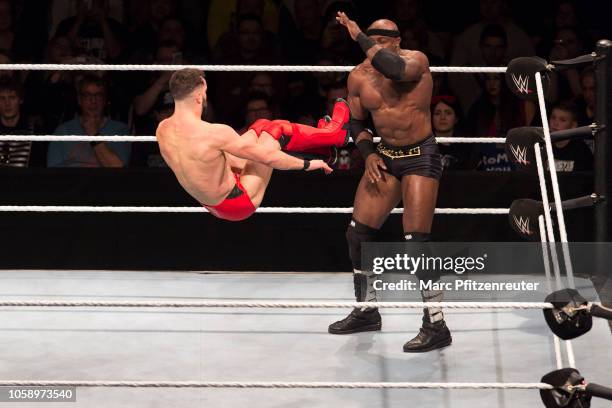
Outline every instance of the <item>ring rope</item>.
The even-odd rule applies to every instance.
[[[553,289],[551,281],[550,260],[548,248],[548,242],[545,223],[543,215],[539,215],[538,220],[540,235],[540,240],[542,244],[542,253],[544,269],[546,280],[547,292],[549,293],[553,292]],[[563,369],[563,362],[561,348],[560,338],[553,334],[552,336],[553,340],[553,344],[556,366],[557,369]],[[536,158],[539,151],[539,143],[535,143]],[[538,169],[538,173],[540,173],[541,159],[537,160]]]
[[[157,142],[156,136],[138,136],[120,135],[98,136],[72,135],[0,135],[0,141],[54,141],[59,142],[68,141],[77,142],[75,141],[89,142],[94,141],[99,142],[103,141],[108,142]],[[439,143],[505,143],[506,138],[492,137],[440,137],[435,139]],[[373,142],[380,142],[380,137],[375,137]]]
[[[539,107],[543,125],[544,139],[550,178],[553,192],[554,204],[556,208],[560,240],[562,244],[566,274],[569,288],[575,288],[575,283],[573,274],[572,263],[567,242],[567,235],[562,206],[560,202],[560,191],[554,159],[554,153],[552,149],[552,141],[548,124],[547,117],[541,74],[537,71],[535,75]],[[544,170],[542,162],[541,153],[539,150],[539,143],[536,143],[536,158],[541,191],[545,207],[544,211],[548,236],[550,242],[554,243],[555,239],[551,217],[551,209],[548,205],[548,194],[544,177]],[[566,341],[566,353],[569,367],[576,367],[574,350],[571,341]],[[557,253],[554,244],[550,248],[556,275],[559,275],[559,262]]]
[[[547,119],[547,115],[541,73],[537,71],[535,75],[538,99],[543,128],[545,147],[549,171],[549,175],[551,182],[559,232],[559,239],[562,244],[562,250],[568,283],[569,288],[575,288],[574,276],[570,252],[569,251],[567,232],[563,210],[561,203],[561,197],[560,190],[554,158],[554,152],[552,146],[552,141],[549,127]],[[554,238],[550,242],[554,242]]]
[[[324,382],[189,382],[113,381],[0,381],[0,386],[69,386],[92,387],[150,387],[197,388],[391,388],[428,389],[531,389],[548,390],[553,389],[552,385],[541,383],[410,383]],[[32,302],[0,302],[0,306],[69,306],[136,307],[321,307],[380,307],[397,308],[401,307],[418,308],[433,306],[449,308],[553,308],[551,303],[534,303],[504,302],[489,304],[485,303],[415,302],[396,302],[391,304],[368,302],[353,302],[291,303],[265,302],[261,303],[239,302],[224,302],[220,303],[208,302],[171,303],[167,302],[56,302],[34,301]],[[73,70],[142,71],[173,71],[187,67],[192,67],[207,71],[230,71],[321,72],[348,72],[354,67],[328,66],[253,66],[211,65],[207,66],[149,65],[63,64],[0,64],[0,70]],[[484,67],[431,67],[431,72],[485,72],[502,73],[506,71],[505,67],[496,68]],[[98,137],[83,140],[82,136],[59,140],[62,136],[46,139],[47,135],[25,139],[16,139],[11,135],[1,135],[0,140],[47,141],[100,141],[105,139]],[[456,138],[439,138],[451,140],[437,140],[443,143],[503,143],[504,139],[494,141],[490,138],[461,138],[465,139],[488,139],[484,141],[471,140],[460,141]],[[33,211],[33,207],[42,210],[43,206],[0,206],[0,211],[11,208],[6,211]],[[146,207],[58,207],[48,206],[44,208],[72,208],[79,211],[85,208],[107,209],[130,208],[144,209]],[[145,141],[152,142],[156,141],[155,137],[143,137],[139,140],[132,136],[126,138],[125,142]],[[541,97],[541,80],[537,73],[536,82]],[[203,211],[198,206],[187,212]],[[507,213],[507,209],[488,209],[492,210],[503,210]],[[261,210],[273,210],[271,207]]]
[[[202,213],[209,212],[205,207],[155,206],[59,206],[15,205],[0,205],[0,212],[64,212],[81,213],[85,212],[94,213]],[[354,211],[352,207],[259,207],[256,212],[262,214],[337,214],[350,214]],[[442,214],[457,215],[461,214],[472,215],[481,214],[498,215],[509,214],[509,208],[436,208],[435,214]],[[396,208],[390,213],[395,214],[403,214],[403,208]]]
[[[194,302],[148,301],[90,301],[86,300],[74,301],[50,300],[1,300],[0,307],[99,307],[164,308],[274,308],[287,309],[310,308],[360,308],[364,307],[396,309],[421,309],[425,307],[437,307],[449,309],[552,309],[555,307],[551,303],[543,302],[408,302],[351,302],[341,301],[310,302],[246,301],[222,301],[214,300]]]
[[[555,389],[551,385],[543,383],[481,383],[451,382],[447,383],[437,382],[419,382],[415,383],[407,382],[275,382],[253,381],[246,382],[240,381],[86,381],[82,380],[76,381],[39,381],[17,380],[5,380],[0,382],[0,387],[116,387],[139,388],[261,388],[286,389],[290,388],[327,389],[441,389],[469,389],[473,390],[486,389],[507,389],[520,390],[529,389],[546,390]]]
[[[59,71],[174,71],[186,68],[195,68],[203,71],[234,72],[346,72],[350,72],[355,66],[319,66],[297,65],[172,65],[150,64],[0,64],[0,71],[11,70],[27,70],[38,71],[42,70]],[[430,72],[449,73],[506,73],[506,67],[447,67],[430,67]]]

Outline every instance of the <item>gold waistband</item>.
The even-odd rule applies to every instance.
[[[421,154],[421,147],[419,146],[414,147],[410,148],[388,148],[379,143],[377,147],[377,152],[388,157],[393,159],[400,158],[420,156]]]

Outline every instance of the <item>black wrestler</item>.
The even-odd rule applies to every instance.
[[[347,28],[352,38],[359,44],[368,57],[351,71],[348,80],[348,99],[352,114],[351,131],[358,147],[365,160],[365,172],[359,184],[354,201],[354,212],[346,234],[354,273],[354,284],[357,301],[376,301],[376,292],[373,287],[374,275],[361,269],[361,243],[372,241],[391,211],[402,200],[404,205],[403,228],[406,241],[429,242],[442,166],[441,159],[435,139],[432,133],[430,107],[433,85],[427,57],[418,51],[400,49],[400,34],[396,24],[388,20],[379,20],[373,23],[364,34],[355,22],[339,11],[337,21]],[[419,334],[404,345],[404,352],[424,352],[451,345],[452,339],[440,308],[429,307],[424,309],[423,324]],[[377,309],[355,308],[348,317],[329,326],[329,333],[344,334],[381,329],[381,318]],[[372,132],[364,124],[370,113],[377,133],[381,138],[381,142],[375,149]],[[421,292],[424,301],[442,301],[442,291]],[[437,278],[419,276],[420,279],[436,280]]]

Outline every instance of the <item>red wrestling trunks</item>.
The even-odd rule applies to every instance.
[[[210,213],[219,218],[230,221],[240,221],[249,217],[254,213],[256,209],[250,199],[246,191],[240,182],[240,175],[235,173],[234,174],[236,184],[229,194],[220,204],[213,206],[203,205]]]

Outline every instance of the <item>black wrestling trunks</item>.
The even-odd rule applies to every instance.
[[[225,199],[234,199],[240,197],[244,192],[238,185],[234,185],[233,189],[230,192]]]
[[[376,151],[378,155],[382,158],[387,168],[387,172],[391,174],[400,180],[406,175],[417,175],[436,179],[440,179],[443,169],[441,157],[435,137],[432,135],[417,144],[406,146],[391,146],[382,141],[378,145]]]

